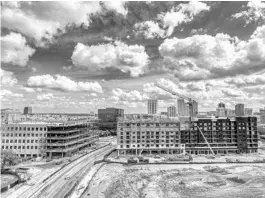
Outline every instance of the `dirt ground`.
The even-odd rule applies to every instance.
[[[202,164],[198,165],[153,165],[131,166],[125,166],[117,164],[109,164],[103,166],[93,179],[90,186],[89,190],[84,197],[103,198],[123,198],[127,197],[134,198],[174,198],[179,197],[188,198],[199,197],[208,198],[215,197],[222,198],[227,197],[254,198],[265,197],[265,164],[243,164],[245,165],[224,164],[207,166]]]

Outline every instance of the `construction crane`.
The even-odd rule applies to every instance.
[[[193,110],[194,109],[193,106],[195,102],[195,101],[190,98],[183,95],[166,87],[162,85],[157,82],[156,81],[155,86],[167,92],[172,94],[173,95],[178,97],[187,101],[187,103],[189,106],[189,122],[190,128],[189,126],[190,130],[193,125],[192,122]],[[198,129],[203,137],[209,148],[212,154],[215,155],[215,154],[212,149],[210,145],[204,135],[200,128],[197,126]]]

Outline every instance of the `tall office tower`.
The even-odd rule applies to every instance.
[[[176,117],[177,113],[177,110],[175,106],[171,106],[167,107],[167,113],[168,117]]]
[[[32,107],[24,107],[24,114],[32,114]]]
[[[248,115],[249,116],[253,114],[253,109],[251,108],[245,108],[245,115]]]
[[[193,107],[192,112],[192,116],[196,117],[198,113],[198,103],[195,101],[193,101]]]
[[[226,109],[225,111],[226,117],[232,117],[233,115],[233,113],[231,109]]]
[[[235,107],[235,115],[238,116],[244,116],[244,104],[236,104]]]
[[[158,100],[150,99],[147,101],[147,110],[148,114],[153,114],[151,115],[156,114],[157,114],[158,102]]]
[[[218,104],[218,108],[225,108],[225,104],[221,102],[221,103]]]
[[[216,115],[219,117],[226,117],[226,113],[225,104],[224,103],[220,103],[219,102],[218,107],[216,110]]]
[[[186,110],[186,105],[184,101],[184,99],[178,99],[177,102],[178,108],[178,112],[179,116],[185,116]]]
[[[264,109],[260,109],[260,115],[265,115],[265,107]]]

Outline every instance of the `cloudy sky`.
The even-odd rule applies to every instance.
[[[89,112],[105,107],[117,107],[124,108],[127,113],[146,113],[146,99],[151,98],[159,99],[159,111],[165,111],[168,105],[176,105],[176,98],[154,86],[156,81],[180,93],[193,98],[199,102],[199,111],[214,110],[219,102],[224,102],[228,108],[233,109],[236,103],[244,103],[246,107],[257,109],[265,106],[265,2],[259,2],[150,2],[84,2],[71,1],[67,2],[1,2],[1,108],[13,108],[22,110],[24,106],[32,105],[35,112]]]

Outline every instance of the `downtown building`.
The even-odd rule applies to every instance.
[[[257,117],[236,117],[234,118],[196,118],[192,123],[193,127],[190,127],[189,123],[181,123],[175,120],[169,119],[137,120],[121,120],[118,122],[117,137],[117,147],[119,154],[134,153],[132,154],[155,153],[165,153],[172,154],[185,152],[191,154],[211,154],[211,151],[197,127],[199,127],[210,145],[215,154],[246,153],[257,152],[258,148],[257,121]]]
[[[19,156],[23,158],[47,157],[52,157],[57,156],[62,157],[70,155],[75,152],[85,147],[89,147],[96,142],[98,138],[98,134],[97,123],[94,121],[88,121],[76,122],[72,121],[68,122],[60,122],[55,122],[50,123],[46,122],[26,122],[7,124],[2,124],[1,127],[1,150],[9,150],[13,152]]]
[[[147,114],[152,115],[154,115],[158,113],[158,100],[153,99],[149,99],[148,101],[147,99]]]

